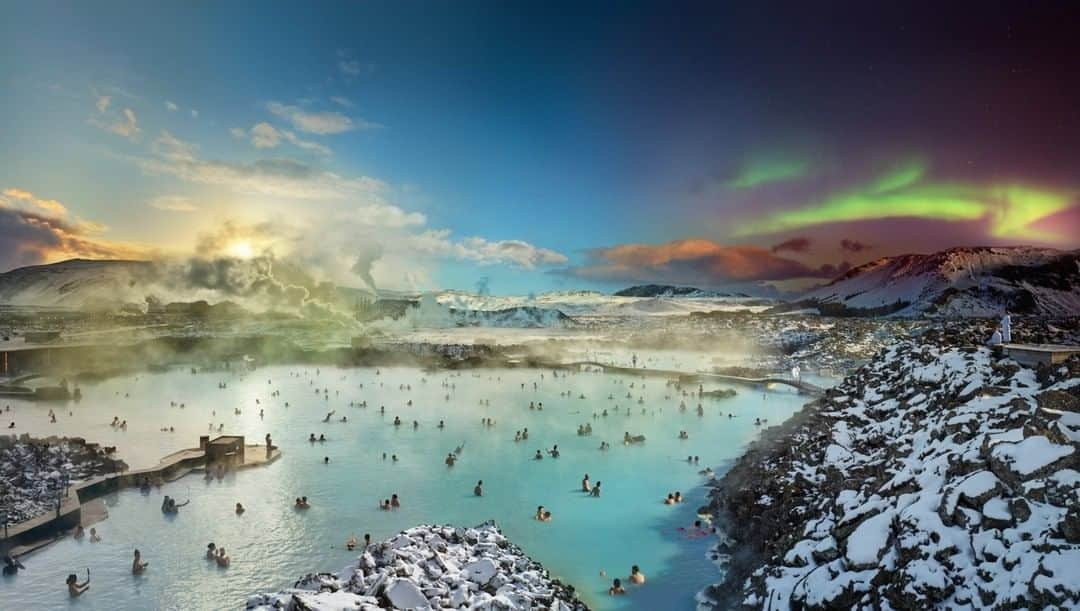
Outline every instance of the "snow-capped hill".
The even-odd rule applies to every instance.
[[[0,305],[72,308],[90,307],[100,303],[142,302],[146,293],[146,286],[153,281],[151,264],[145,261],[99,260],[74,259],[52,264],[30,266],[16,269],[0,274]]]
[[[439,304],[458,310],[494,311],[520,307],[526,307],[557,310],[571,317],[588,316],[612,316],[621,317],[687,315],[693,312],[705,312],[721,310],[761,310],[771,305],[772,301],[739,296],[735,297],[710,295],[696,289],[689,289],[701,295],[685,293],[679,296],[660,296],[650,297],[609,295],[593,291],[566,291],[550,292],[527,296],[513,295],[502,296],[482,295],[460,291],[442,291],[434,297]]]
[[[614,296],[625,297],[641,297],[654,298],[658,297],[671,298],[681,297],[690,298],[731,297],[747,297],[748,295],[740,293],[727,293],[703,290],[695,287],[667,285],[648,284],[629,287],[615,292]]]
[[[913,254],[882,258],[852,269],[829,283],[804,295],[799,303],[818,305],[824,312],[915,315],[922,314],[972,316],[994,316],[1007,309],[1017,313],[1056,316],[1080,314],[1080,252],[1021,246],[1017,247],[971,247],[955,248],[927,255]]]
[[[450,309],[451,314],[461,326],[501,327],[514,328],[534,328],[562,326],[572,322],[571,318],[557,309],[540,308],[529,306],[519,306],[498,310],[466,310]]]

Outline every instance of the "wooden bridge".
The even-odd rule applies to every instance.
[[[799,393],[816,396],[824,395],[825,389],[809,382],[778,377],[765,377],[755,378],[729,375],[707,372],[697,372],[689,373],[671,370],[624,367],[592,361],[581,361],[556,365],[565,369],[587,367],[594,367],[609,372],[630,375],[645,375],[675,378],[689,383],[707,380],[755,386],[765,386],[771,384],[778,384],[785,385],[795,388]]]

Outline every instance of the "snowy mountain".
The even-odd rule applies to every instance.
[[[678,297],[693,298],[738,297],[744,298],[749,297],[746,293],[735,293],[703,290],[695,287],[668,285],[648,284],[629,287],[615,292],[614,296],[627,297],[674,298]]]
[[[0,274],[0,305],[69,308],[93,307],[97,304],[143,302],[154,279],[150,263],[142,261],[98,260],[75,259],[52,264],[23,267]]]
[[[1053,316],[1080,315],[1080,251],[1065,252],[1051,249],[1020,246],[1016,247],[972,247],[954,248],[927,255],[913,254],[882,258],[852,269],[829,283],[804,295],[797,303],[800,307],[817,306],[823,313],[884,315],[995,316],[1007,309],[1015,313]]]

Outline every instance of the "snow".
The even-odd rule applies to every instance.
[[[1076,360],[1048,374],[996,359],[988,348],[949,347],[919,337],[897,341],[839,385],[824,399],[807,407],[813,415],[788,433],[790,439],[753,464],[751,491],[758,496],[772,495],[776,502],[739,517],[780,524],[766,541],[770,553],[740,586],[743,605],[788,608],[1080,608],[1080,544],[1075,541],[1077,526],[1067,509],[1080,503],[1080,472],[1076,471],[1078,443],[1064,431],[1073,423],[1073,414],[1038,409],[1041,393],[1073,387],[1080,365]]]
[[[884,512],[867,519],[860,524],[848,539],[845,557],[854,569],[876,566],[888,542],[891,530],[890,526],[894,515],[893,512]]]
[[[916,254],[882,258],[855,268],[824,286],[808,292],[801,298],[811,302],[843,305],[850,308],[879,308],[903,302],[910,304],[902,310],[902,314],[934,313],[945,316],[971,316],[998,317],[1008,305],[1008,299],[1014,293],[1025,291],[1033,296],[1039,312],[1047,315],[1068,316],[1080,311],[1080,290],[1051,288],[1053,284],[1033,282],[1033,278],[1017,279],[1014,274],[1002,275],[1004,269],[1011,266],[1032,267],[1049,264],[1060,258],[1076,255],[1058,250],[1026,247],[1011,247],[955,248],[927,255]]]
[[[468,609],[476,611],[506,611],[520,609],[545,609],[551,611],[579,611],[585,608],[568,589],[550,578],[545,570],[508,541],[490,521],[472,529],[424,525],[411,528],[386,541],[368,546],[355,564],[346,567],[339,575],[324,573],[305,575],[291,588],[278,593],[256,594],[249,597],[246,607],[251,611],[302,611],[310,609],[333,611],[362,609],[366,611],[387,610]]]
[[[1022,476],[1027,476],[1074,453],[1074,447],[1054,444],[1046,437],[1041,435],[1026,438],[1022,441],[1014,443],[1005,442],[997,444],[991,452],[993,457],[1000,459],[1009,465],[1011,469]]]

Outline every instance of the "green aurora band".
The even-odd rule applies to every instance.
[[[866,185],[834,194],[819,202],[796,209],[777,212],[763,219],[748,223],[738,228],[737,235],[767,234],[831,223],[909,217],[953,221],[988,220],[990,235],[1000,238],[1053,240],[1064,238],[1052,232],[1038,231],[1031,227],[1032,223],[1068,208],[1072,203],[1074,194],[1011,183],[987,185],[924,182],[927,167],[922,161],[912,161],[882,175]]]
[[[785,181],[803,177],[809,173],[811,163],[805,159],[773,157],[753,160],[744,165],[738,174],[728,184],[731,188],[740,189],[747,189],[766,184]]]

